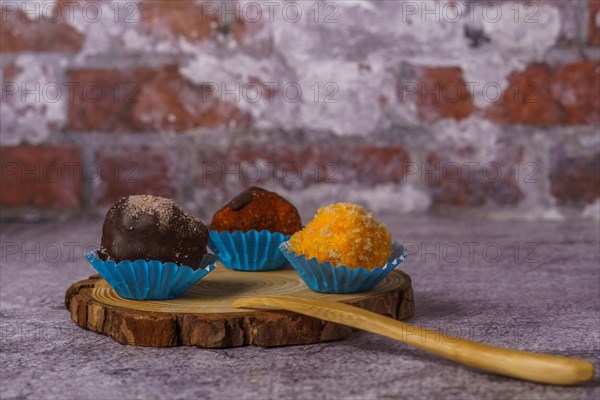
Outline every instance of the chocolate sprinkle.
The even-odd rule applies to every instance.
[[[235,197],[231,201],[231,206],[234,211],[238,211],[242,209],[252,201],[253,197],[253,193],[259,191],[266,191],[260,187],[252,186],[242,192]]]

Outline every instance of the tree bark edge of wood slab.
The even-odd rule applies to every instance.
[[[81,327],[110,337],[121,344],[155,347],[167,347],[180,345],[207,348],[222,348],[249,345],[268,347],[318,343],[346,338],[353,332],[352,328],[285,311],[278,312],[254,311],[239,313],[170,313],[145,311],[105,304],[95,299],[92,294],[95,285],[102,280],[98,274],[73,284],[65,292],[65,305],[71,316],[72,321]],[[401,320],[411,317],[414,312],[414,303],[410,277],[403,272],[395,270],[391,274],[401,274],[403,284],[385,292],[359,299],[344,302],[382,315]]]

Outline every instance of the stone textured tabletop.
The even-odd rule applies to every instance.
[[[0,297],[1,303],[1,399],[107,399],[210,398],[221,399],[314,398],[337,399],[344,398],[573,399],[592,399],[600,396],[598,375],[593,382],[577,387],[556,387],[523,382],[475,371],[372,334],[357,332],[346,340],[315,345],[267,349],[251,347],[214,350],[191,348],[142,348],[122,345],[72,324],[62,302],[68,285],[95,272],[82,257],[86,247],[91,248],[99,241],[100,221],[2,225],[1,237]],[[490,222],[383,215],[395,238],[407,244],[412,257],[402,268],[412,276],[415,291],[416,313],[410,323],[484,342],[521,349],[581,357],[592,361],[598,369],[600,358],[600,309],[599,228],[597,223]]]

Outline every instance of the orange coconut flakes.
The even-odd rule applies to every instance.
[[[308,259],[315,258],[320,262],[331,262],[333,266],[345,265],[352,269],[362,266],[367,269],[371,269],[385,265],[391,252],[391,236],[385,225],[360,206],[352,203],[336,203],[319,209],[313,220],[307,224],[304,229],[294,234],[290,240],[290,245],[293,251],[299,254],[304,254]]]

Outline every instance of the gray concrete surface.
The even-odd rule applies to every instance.
[[[92,247],[99,241],[100,221],[2,225],[0,278],[1,356],[1,399],[170,399],[193,398],[235,399],[297,398],[352,399],[396,398],[417,399],[599,399],[599,379],[580,387],[557,387],[523,382],[475,371],[372,334],[358,332],[346,340],[316,345],[268,349],[250,347],[214,350],[181,347],[156,349],[125,346],[74,325],[63,305],[64,292],[70,283],[94,273],[83,257],[84,246]],[[528,350],[575,356],[591,360],[598,367],[600,359],[600,311],[599,228],[597,223],[572,222],[560,223],[491,222],[383,215],[397,240],[407,243],[412,257],[402,268],[413,277],[417,312],[411,323],[493,344]]]

